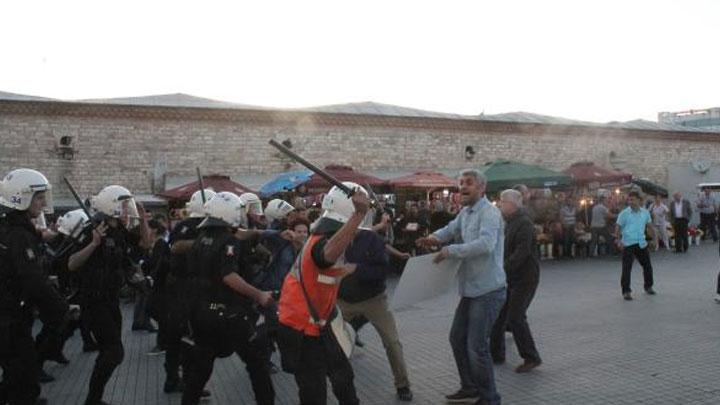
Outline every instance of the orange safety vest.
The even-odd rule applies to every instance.
[[[312,235],[303,248],[291,271],[285,279],[283,284],[278,308],[279,314],[279,323],[292,328],[309,336],[320,336],[320,328],[330,321],[328,318],[331,314],[335,306],[340,285],[340,278],[341,270],[333,267],[322,270],[316,265],[312,257],[312,250],[316,243],[322,239],[324,235]],[[304,295],[298,277],[300,271],[302,271],[302,279],[308,296],[320,318],[320,322],[316,323],[309,311],[307,301]]]

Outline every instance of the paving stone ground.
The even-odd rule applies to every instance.
[[[528,315],[544,364],[530,374],[518,375],[512,369],[521,362],[509,334],[507,363],[496,368],[496,379],[504,404],[720,404],[720,306],[713,301],[719,261],[717,244],[707,243],[680,255],[664,252],[652,255],[658,296],[647,296],[642,291],[642,275],[637,263],[633,273],[634,302],[622,301],[619,284],[620,264],[619,258],[542,262],[541,283]],[[454,290],[445,295],[396,314],[415,395],[415,404],[442,404],[444,395],[458,389],[458,379],[447,337],[453,311],[458,300]],[[129,331],[132,305],[124,306],[126,358],[108,384],[105,400],[113,404],[179,404],[181,396],[162,394],[164,356],[147,356],[147,351],[154,345],[154,335]],[[380,340],[371,326],[360,331],[366,345],[352,360],[356,375],[356,385],[363,404],[396,404],[391,374]],[[52,364],[45,368],[59,379],[43,387],[43,394],[54,404],[82,404],[95,355],[82,353],[80,339],[77,335],[67,344],[66,353],[72,362],[67,366]],[[214,404],[253,404],[252,395],[244,365],[235,357],[217,361],[209,386]],[[279,404],[296,404],[295,384],[287,374],[273,376]]]

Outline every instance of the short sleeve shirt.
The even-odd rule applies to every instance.
[[[629,246],[638,244],[640,248],[645,248],[647,244],[645,236],[645,230],[647,225],[651,223],[651,217],[647,209],[641,208],[634,212],[631,207],[627,207],[618,215],[617,223],[621,230],[622,236],[621,235],[623,246]]]

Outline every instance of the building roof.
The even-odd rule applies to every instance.
[[[303,108],[285,109],[258,106],[215,100],[181,93],[119,98],[72,100],[62,100],[17,94],[0,91],[0,101],[21,101],[79,103],[108,105],[211,109],[234,110],[266,110],[282,112],[299,112],[369,116],[453,120],[555,125],[578,126],[634,130],[710,133],[720,133],[720,126],[702,127],[694,127],[676,124],[655,122],[641,119],[623,122],[598,123],[526,112],[512,112],[497,114],[466,115],[431,111],[387,104],[371,102],[347,103]]]
[[[296,109],[300,111],[330,113],[385,116],[408,117],[435,118],[450,119],[475,119],[475,116],[436,112],[400,106],[373,102],[367,102],[339,104]]]
[[[262,107],[216,100],[180,93],[173,94],[150,95],[146,96],[97,99],[91,99],[75,100],[78,102],[85,103],[104,104],[121,105],[144,106],[178,107],[193,108],[212,108],[235,109],[257,109]]]
[[[0,100],[19,101],[60,101],[54,99],[35,96],[0,91]]]

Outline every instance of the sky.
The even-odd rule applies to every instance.
[[[353,102],[372,101],[435,111],[470,114],[522,111],[600,122],[642,119],[656,120],[658,112],[720,107],[720,0],[525,0],[425,1],[421,0],[305,1],[192,1],[128,0],[56,1],[25,0],[0,2],[0,91],[67,99],[104,98],[180,93],[245,104],[279,107],[302,107]]]

